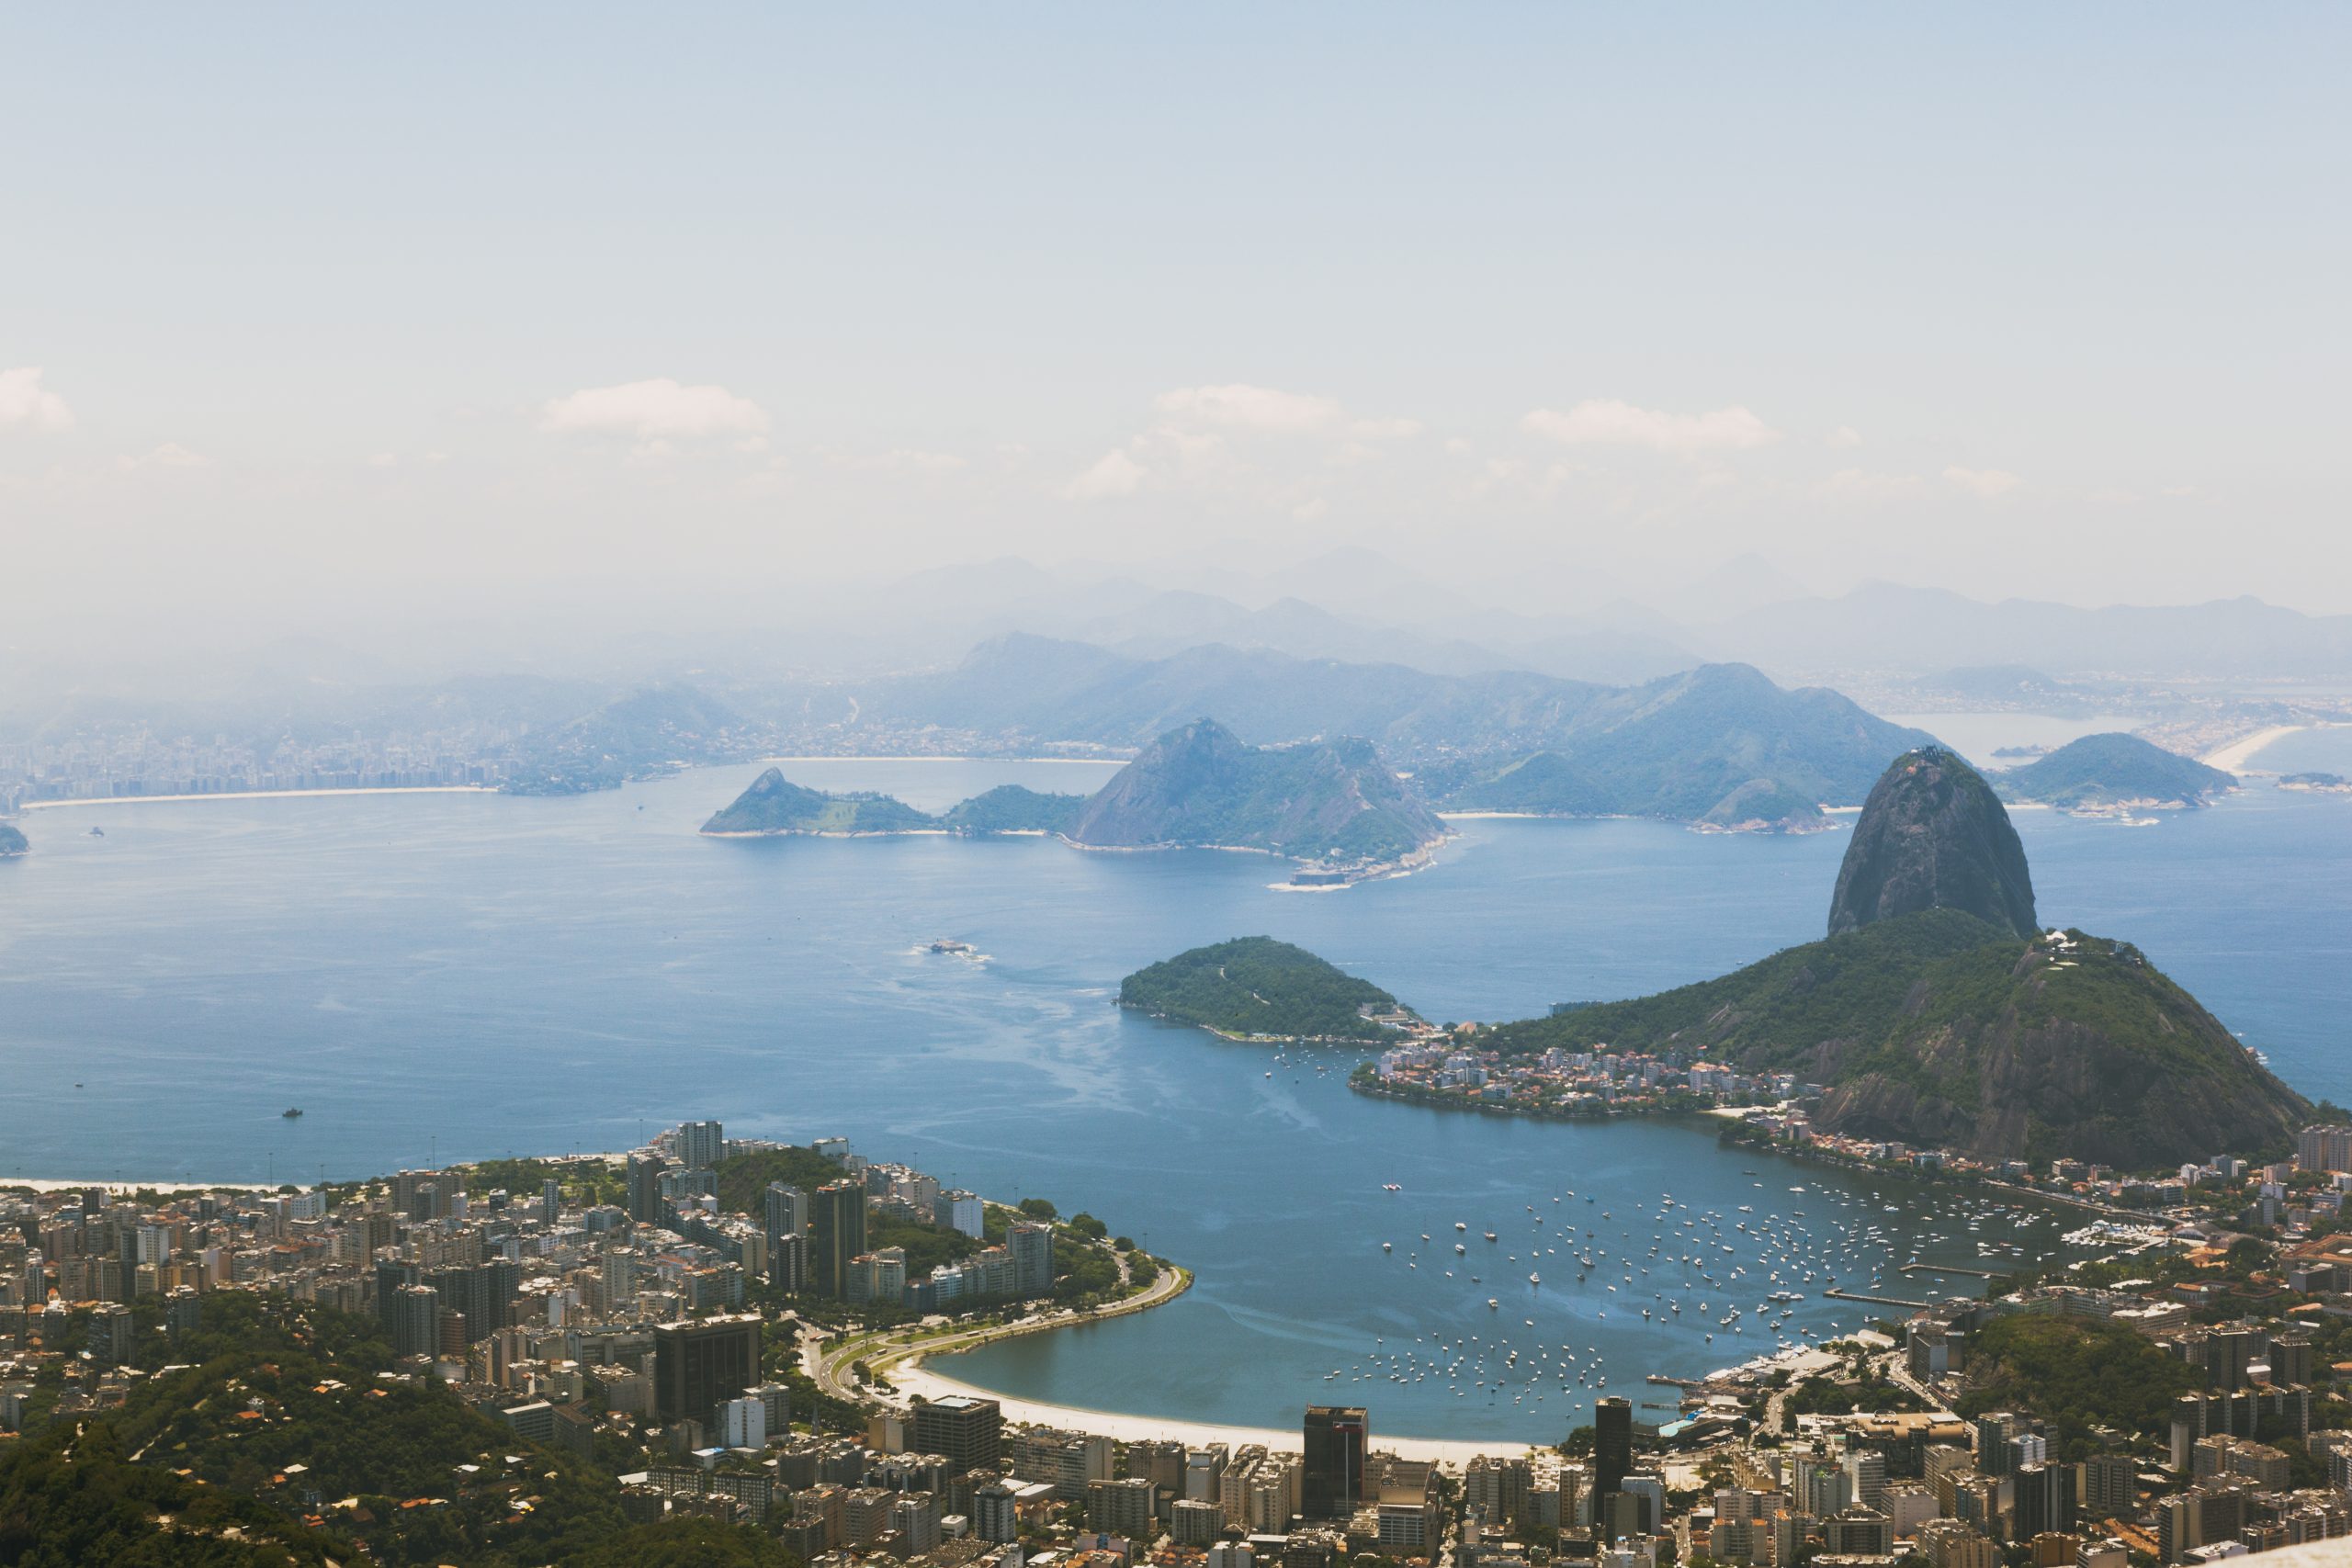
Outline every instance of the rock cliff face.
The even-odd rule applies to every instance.
[[[1067,835],[1076,843],[1097,847],[1143,848],[1190,845],[1256,848],[1308,860],[1374,861],[1397,858],[1444,837],[1443,824],[1381,761],[1369,743],[1354,739],[1269,749],[1248,746],[1214,720],[1202,719],[1163,735],[1088,801]]]
[[[1833,936],[1894,917],[1937,908],[1960,910],[2023,938],[2037,933],[2034,899],[2026,855],[2004,807],[1986,781],[1959,756],[1941,747],[1928,747],[1898,757],[1873,786],[1863,807],[1838,877],[1826,931]]]

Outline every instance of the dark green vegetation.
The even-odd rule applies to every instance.
[[[957,804],[945,814],[943,824],[955,831],[968,833],[1032,832],[1068,833],[1086,802],[1086,796],[1036,792],[1019,785],[1000,785]]]
[[[521,747],[523,759],[503,789],[515,795],[564,795],[616,787],[626,780],[666,771],[673,765],[720,761],[746,753],[757,728],[723,704],[687,686],[658,685],[631,693],[557,727],[526,737]]]
[[[1871,790],[1841,863],[1826,928],[1832,936],[1877,921],[1931,908],[1963,911],[2024,938],[2038,931],[2030,871],[2021,843],[1991,786],[1973,768],[1946,748],[1931,746],[1897,757]]]
[[[2036,761],[1997,775],[1997,787],[2004,799],[2044,803],[2067,807],[2114,804],[2128,801],[2179,802],[2191,807],[2236,785],[2235,776],[2121,732],[2082,737]]]
[[[29,846],[22,832],[8,823],[0,821],[0,857],[17,855],[27,852]]]
[[[1132,974],[1122,982],[1119,1005],[1236,1036],[1376,1041],[1393,1034],[1362,1017],[1361,1009],[1385,1013],[1396,1010],[1396,1000],[1388,993],[1292,944],[1261,936],[1238,939],[1193,950]]]
[[[836,795],[812,790],[787,782],[778,768],[769,767],[729,805],[708,818],[699,830],[706,834],[832,834],[894,833],[939,829],[939,821],[889,796],[862,793]]]
[[[2114,1427],[2148,1442],[2161,1441],[2168,1432],[2172,1400],[2201,1385],[2199,1371],[2161,1349],[2133,1329],[2079,1317],[2020,1314],[1994,1319],[1971,1333],[1968,1342],[1967,1390],[1956,1404],[1963,1416],[2003,1408],[2027,1412],[2049,1423],[2052,1462],[2077,1463],[2098,1450],[2093,1428]]]
[[[1696,1051],[1749,1071],[1783,1071],[1828,1087],[1812,1120],[1823,1131],[1959,1149],[1986,1158],[2075,1156],[2141,1170],[2224,1149],[2251,1153],[2282,1146],[2312,1111],[2308,1102],[2272,1076],[2215,1019],[2130,945],[2069,932],[2065,942],[2024,942],[1959,910],[1934,910],[1898,917],[1784,951],[1729,976],[1636,1000],[1600,1004],[1498,1029],[1491,1039],[1498,1049],[1532,1054],[1550,1046]]]
[[[1073,842],[1096,847],[1217,846],[1259,849],[1306,859],[1346,863],[1396,860],[1442,838],[1445,829],[1435,815],[1385,766],[1369,743],[1353,739],[1266,749],[1248,746],[1215,720],[1200,719],[1161,736],[1085,804],[1069,835]]]
[[[2306,772],[2281,775],[2277,782],[2280,788],[2333,792],[2352,791],[2352,781],[2340,774],[2324,772]]]
[[[441,1383],[384,1377],[393,1359],[374,1322],[281,1297],[220,1292],[205,1297],[203,1327],[171,1340],[157,1330],[153,1299],[138,1305],[137,1364],[150,1373],[119,1411],[51,1425],[0,1450],[0,1562],[36,1568],[91,1563],[227,1565],[374,1562],[501,1567],[557,1562],[599,1565],[684,1562],[780,1565],[789,1561],[772,1540],[749,1530],[628,1525],[614,1480],[576,1457],[520,1440],[503,1424],[472,1412]]]

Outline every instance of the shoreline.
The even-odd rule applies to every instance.
[[[2311,727],[2301,723],[2267,727],[2240,739],[2216,749],[2199,759],[2207,765],[2243,775],[2249,771],[2247,765],[2255,755],[2274,742],[2289,735],[2300,732]]]
[[[247,791],[164,795],[120,795],[26,802],[19,808],[25,812],[62,807],[214,801],[457,793],[499,794],[497,786],[470,784],[419,786],[362,786],[307,789]]]
[[[1006,1394],[932,1370],[918,1356],[890,1366],[888,1379],[903,1394],[935,1399],[954,1394],[995,1400],[1007,1421],[1069,1427],[1131,1441],[1175,1438],[1195,1448],[1220,1441],[1236,1446],[1257,1442],[1277,1451],[1300,1449],[1303,1434],[1295,1430],[1192,1421],[1036,1401]],[[1538,1445],[1510,1441],[1487,1442],[1381,1435],[1375,1431],[1368,1445],[1369,1451],[1391,1451],[1405,1459],[1426,1459],[1462,1464],[1476,1456],[1519,1457],[1541,1450]]]

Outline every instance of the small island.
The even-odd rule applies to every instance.
[[[1194,949],[1127,976],[1121,985],[1118,1004],[1161,1019],[1200,1026],[1228,1039],[1260,1042],[1321,1041],[1372,1042],[1392,1040],[1419,1019],[1384,989],[1350,975],[1299,946],[1258,935]]]
[[[29,844],[24,835],[11,824],[0,820],[0,859],[22,855],[28,852]]]
[[[2018,803],[2044,804],[2077,813],[2103,814],[2128,807],[2191,809],[2236,786],[2236,776],[2122,732],[2083,737],[2032,761],[1997,775],[1996,786],[2003,798]]]
[[[1060,831],[1082,803],[1082,797],[1040,794],[1016,786],[1001,786],[957,805],[944,817],[933,817],[886,795],[865,792],[831,794],[791,784],[776,767],[769,767],[731,803],[707,820],[699,832],[711,837],[765,837],[786,835],[843,837],[937,833],[978,834]]]
[[[2322,772],[2304,772],[2282,775],[2277,781],[2277,787],[2286,790],[2314,793],[2352,794],[2352,780],[2333,773]]]

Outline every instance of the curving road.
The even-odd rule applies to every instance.
[[[1003,1325],[989,1325],[944,1334],[917,1325],[883,1333],[857,1335],[837,1339],[812,1335],[802,1340],[802,1368],[823,1393],[865,1404],[903,1409],[906,1401],[890,1398],[856,1379],[853,1365],[863,1359],[876,1375],[886,1375],[888,1365],[914,1355],[929,1356],[967,1349],[999,1339],[1118,1316],[1159,1305],[1182,1293],[1192,1282],[1191,1272],[1169,1264],[1144,1292],[1091,1310],[1057,1309]],[[1119,1258],[1123,1278],[1129,1277],[1125,1256]]]

